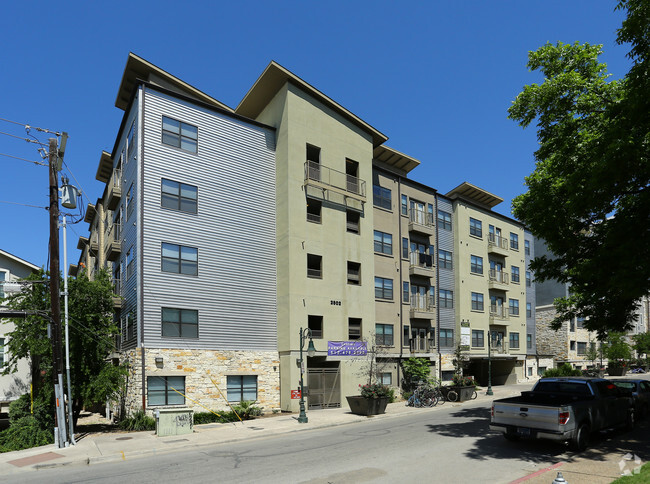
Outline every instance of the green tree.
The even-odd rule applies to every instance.
[[[634,342],[633,349],[637,352],[637,356],[641,359],[641,355],[646,354],[646,365],[650,360],[650,332],[646,332],[635,335],[632,337]]]
[[[615,367],[620,365],[631,359],[632,355],[630,346],[627,342],[623,333],[617,332],[611,332],[603,345],[603,354],[608,360],[609,366]]]
[[[634,65],[623,80],[610,80],[605,64],[598,62],[601,45],[549,43],[529,54],[528,68],[545,76],[542,83],[525,86],[508,110],[509,116],[524,128],[537,121],[539,148],[535,153],[536,169],[526,180],[528,191],[513,200],[513,212],[538,237],[545,241],[554,257],[538,257],[530,264],[537,281],[556,280],[571,286],[571,295],[556,300],[557,317],[551,323],[556,330],[563,322],[578,316],[585,317],[585,327],[604,337],[608,331],[623,331],[629,328],[641,297],[650,292],[650,223],[650,163],[648,152],[650,145],[650,68],[648,56],[650,43],[650,6],[647,0],[621,1],[617,8],[627,10],[627,17],[618,33],[617,43],[631,43],[629,57]]]
[[[404,386],[409,390],[421,381],[429,381],[430,378],[431,368],[429,364],[429,360],[426,358],[411,357],[401,362],[404,377]]]
[[[126,370],[122,367],[113,365],[105,359],[114,348],[114,337],[119,330],[113,322],[112,288],[109,274],[105,271],[99,271],[92,282],[83,273],[77,278],[68,280],[69,306],[69,336],[71,377],[73,393],[73,411],[75,423],[81,410],[85,406],[103,402],[122,388]],[[9,335],[9,360],[2,374],[8,374],[16,371],[18,360],[24,358],[30,359],[35,400],[53,401],[52,376],[52,346],[47,334],[48,319],[38,316],[30,316],[24,319],[14,319],[15,329]],[[43,270],[29,278],[43,283],[32,284],[30,289],[9,298],[8,305],[14,309],[29,310],[49,310],[50,304],[47,275]]]

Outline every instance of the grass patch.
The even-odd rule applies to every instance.
[[[633,474],[629,476],[624,476],[612,482],[612,484],[647,484],[650,480],[650,463],[645,463],[647,464],[643,465],[638,474]]]

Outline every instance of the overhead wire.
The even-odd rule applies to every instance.
[[[23,158],[8,154],[4,153],[0,153],[0,156],[3,156],[31,163],[42,166],[48,166],[48,164],[46,163],[31,160]]]
[[[4,132],[0,131],[0,134],[19,139],[23,140],[27,142],[38,144],[44,146],[42,142],[37,139],[33,140],[28,138],[23,138],[23,137]]]
[[[17,205],[29,207],[34,208],[41,208],[45,210],[49,210],[49,207],[38,206],[34,205],[20,203],[18,202],[6,201],[0,200],[0,203],[12,204]]]

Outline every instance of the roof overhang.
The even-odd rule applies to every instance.
[[[407,173],[417,167],[420,163],[420,161],[384,145],[374,147],[373,158],[374,159],[381,162],[386,165],[396,169],[401,170]]]
[[[255,120],[281,88],[288,82],[293,84],[354,124],[372,136],[374,146],[379,146],[389,138],[318,90],[297,76],[274,61],[271,61],[264,71],[249,90],[235,110],[236,113]]]
[[[95,205],[89,203],[87,206],[86,213],[84,219],[84,221],[91,224],[96,214],[96,210]]]
[[[164,87],[179,91],[201,101],[228,111],[233,112],[231,108],[167,72],[142,58],[130,52],[127,61],[114,106],[126,111],[131,101],[139,79],[162,85]]]
[[[111,154],[103,150],[102,152],[96,174],[96,179],[101,182],[106,183],[110,180],[112,174],[113,166],[113,160]]]
[[[503,199],[485,190],[475,186],[467,182],[464,182],[446,194],[444,195],[452,200],[457,199],[464,199],[486,207],[490,209],[502,202],[503,202]]]
[[[28,268],[32,270],[33,271],[38,271],[39,267],[6,251],[0,250],[0,255],[4,256],[11,260]]]
[[[90,240],[86,237],[80,236],[78,241],[77,248],[79,250],[83,250],[88,243],[88,240]]]

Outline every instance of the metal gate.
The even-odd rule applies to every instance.
[[[308,368],[308,409],[338,408],[341,406],[340,377],[340,372],[339,368]]]

